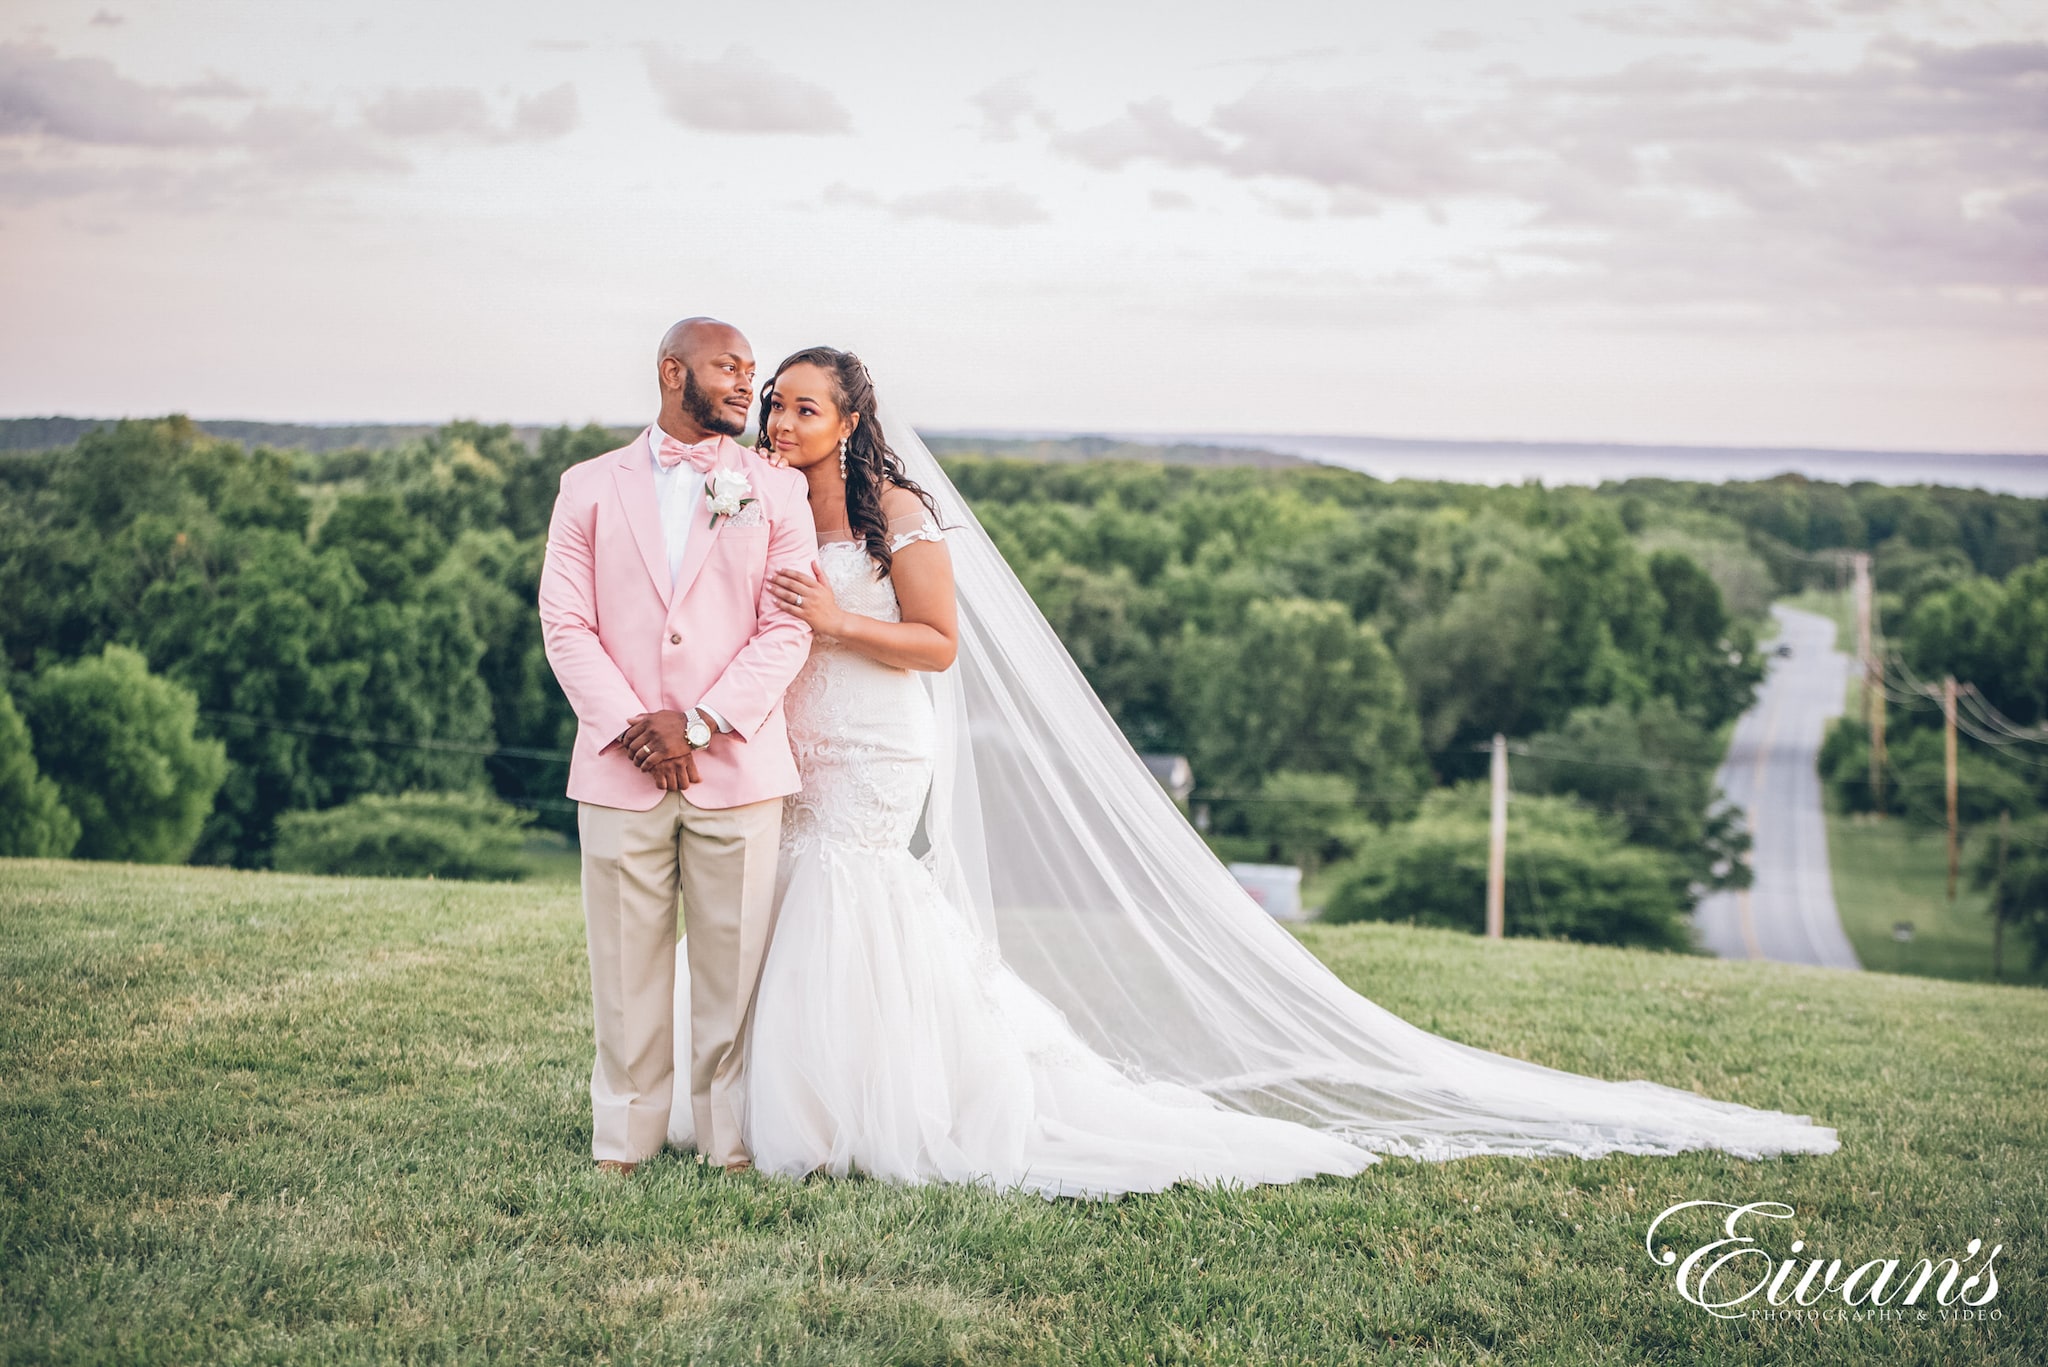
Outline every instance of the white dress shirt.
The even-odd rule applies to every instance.
[[[647,438],[659,512],[672,584],[678,576],[690,535],[702,508],[706,476],[686,460],[664,469],[656,455],[663,435],[658,423],[648,429]]]
[[[708,517],[703,498],[707,476],[686,459],[664,469],[656,454],[664,433],[657,420],[646,433],[669,571],[672,585],[678,576],[688,542],[701,514]],[[730,726],[717,712],[699,703],[696,708],[722,732],[730,732]]]

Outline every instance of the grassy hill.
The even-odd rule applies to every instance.
[[[1389,926],[1304,927],[1307,945],[1361,991],[1432,1030],[1562,1067],[1653,1080],[1820,1117],[1841,1131],[1839,1154],[1757,1163],[1709,1153],[1662,1159],[1386,1161],[1357,1178],[1236,1192],[1184,1190],[1096,1205],[955,1189],[729,1176],[665,1155],[625,1182],[600,1176],[589,1163],[589,1004],[582,921],[574,887],[326,879],[208,870],[0,861],[0,944],[7,1001],[0,1032],[0,1362],[646,1361],[1331,1363],[1344,1361],[2026,1363],[2048,1359],[2041,1239],[2048,1208],[2048,995],[2035,990],[1468,937]],[[1688,1199],[1787,1201],[1809,1250],[1850,1260],[1957,1256],[1971,1237],[2004,1244],[1994,1322],[1722,1322],[1683,1302],[1642,1246],[1649,1219]]]

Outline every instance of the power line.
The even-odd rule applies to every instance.
[[[2017,741],[2048,743],[2048,725],[2036,725],[2032,727],[2022,727],[2011,721],[1995,708],[1974,684],[1964,684],[1959,691],[1982,721]]]
[[[2048,743],[2048,731],[2029,733],[2018,728],[1994,710],[1972,683],[1957,686],[1958,701],[1967,698],[1976,717],[1965,717],[1959,707],[1955,720],[1957,730],[2004,756],[2035,767],[2048,767],[2048,759],[2035,758],[2011,747],[2024,743]],[[1880,672],[1873,675],[1886,697],[1893,702],[1921,710],[1942,710],[1942,704],[1934,699],[1940,689],[1919,679],[1894,651],[1878,652]],[[1887,679],[1884,672],[1895,668],[1913,692],[1901,693]],[[1983,727],[1997,725],[1985,717],[1985,712],[1995,716],[2010,734],[1990,734]],[[1887,771],[1892,768],[1887,758]]]
[[[1926,696],[1899,690],[1880,675],[1872,675],[1878,685],[1878,690],[1885,699],[1897,705],[1920,711],[1939,708],[1939,704],[1931,700]]]
[[[1631,760],[1596,756],[1584,753],[1575,754],[1532,749],[1527,742],[1509,742],[1507,746],[1509,753],[1536,760],[1661,771],[1686,771],[1708,773],[1719,767],[1717,762],[1695,763],[1667,761]],[[1491,746],[1474,746],[1475,749],[1486,750]]]
[[[217,721],[226,721],[273,731],[440,752],[477,754],[491,760],[502,757],[564,762],[571,757],[565,752],[501,746],[491,747],[436,738],[400,737],[311,725],[212,709],[198,709],[198,715]],[[568,799],[495,794],[496,799],[517,808],[574,812],[579,804]]]
[[[1880,661],[1888,673],[1894,667],[1912,693],[1922,693],[1928,697],[1934,697],[1943,691],[1914,672],[1913,667],[1895,650],[1884,650],[1880,655]]]
[[[568,752],[508,746],[490,745],[433,738],[391,736],[357,730],[347,730],[218,710],[200,709],[198,715],[212,720],[230,722],[270,730],[351,741],[362,744],[375,744],[435,751],[565,762],[571,758]]]
[[[1992,746],[1996,752],[2007,758],[2036,767],[2048,767],[2048,757],[2035,757],[2007,747],[2014,742],[1998,740],[1987,736],[1971,721],[1957,715],[1954,721],[1957,729],[1982,743]]]

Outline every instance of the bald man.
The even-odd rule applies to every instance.
[[[656,353],[660,414],[632,443],[563,472],[538,593],[547,658],[579,721],[566,791],[577,804],[596,1049],[592,1076],[593,1154],[601,1167],[627,1173],[665,1145],[677,1086],[686,1085],[697,1158],[737,1170],[751,1165],[742,1130],[745,1027],[770,934],[783,798],[801,786],[784,727],[782,695],[808,656],[811,630],[766,588],[776,569],[808,570],[818,550],[804,479],[732,440],[746,429],[756,365],[744,335],[716,319],[689,318],[670,327]],[[690,1049],[686,1084],[676,1079],[677,899],[686,925]]]

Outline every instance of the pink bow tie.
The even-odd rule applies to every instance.
[[[656,457],[663,469],[671,469],[686,460],[699,472],[708,472],[717,462],[722,439],[716,436],[694,444],[686,444],[665,432],[661,432],[661,438],[656,451]]]

